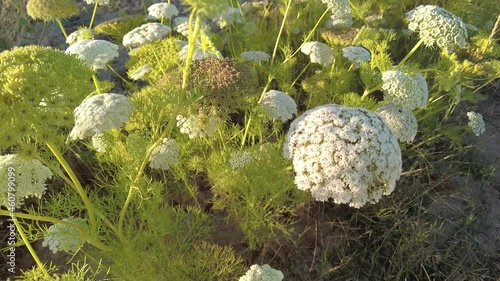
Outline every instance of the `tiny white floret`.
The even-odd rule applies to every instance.
[[[485,132],[485,124],[483,118],[481,114],[473,111],[471,111],[467,113],[467,115],[469,120],[468,125],[471,128],[473,133],[477,136],[479,136]]]

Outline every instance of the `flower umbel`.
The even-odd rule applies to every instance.
[[[178,15],[179,13],[175,5],[168,3],[155,3],[148,8],[148,13],[149,15],[154,17],[159,20],[163,18],[169,19],[173,17]]]
[[[464,48],[468,35],[466,26],[460,18],[440,7],[431,5],[421,5],[407,13],[408,29],[413,32],[419,32],[420,37],[426,46],[430,47],[436,44],[439,48],[443,49],[448,53],[452,53],[457,45],[460,48]]]
[[[110,129],[119,128],[128,121],[129,116],[132,111],[132,106],[128,98],[124,95],[111,93],[104,93],[85,99],[74,111],[75,121],[75,125],[69,135],[70,139],[81,139],[98,134]]]
[[[171,32],[171,28],[169,26],[159,23],[146,23],[134,29],[126,34],[123,38],[123,44],[125,47],[134,48],[156,40],[162,39]]]
[[[171,166],[178,163],[179,151],[179,147],[174,139],[163,139],[161,144],[155,147],[151,154],[149,161],[150,162],[149,166],[154,169],[169,170]]]
[[[479,136],[485,132],[485,124],[483,118],[481,114],[473,111],[467,113],[467,114],[469,120],[468,124],[472,131],[476,136]]]
[[[294,100],[287,94],[283,92],[275,90],[271,90],[264,94],[262,102],[262,107],[270,118],[278,119],[284,122],[288,120],[292,119],[293,115],[297,113],[297,106]]]
[[[23,204],[23,199],[31,196],[41,197],[46,189],[46,180],[52,178],[52,173],[50,169],[42,164],[39,160],[33,159],[25,159],[16,154],[10,154],[6,155],[0,156],[0,180],[0,205],[8,206],[8,202],[11,202],[8,197],[8,193],[15,194],[15,207],[18,208]],[[14,168],[15,175],[12,182],[15,184],[13,192],[8,191],[9,184],[8,177],[8,168],[10,167]]]
[[[283,150],[285,158],[293,160],[293,166],[296,174],[295,181],[298,188],[302,190],[310,190],[314,198],[319,201],[326,201],[331,197],[336,204],[348,203],[351,207],[359,208],[369,203],[375,203],[379,201],[383,194],[389,194],[394,190],[396,181],[400,177],[402,166],[401,151],[396,138],[390,128],[379,116],[365,109],[348,107],[332,104],[327,104],[307,111],[301,116],[293,121],[286,137]]]
[[[411,76],[399,71],[391,70],[382,73],[384,96],[385,100],[392,103],[401,105],[403,107],[409,110],[413,110],[422,107],[427,103],[428,97],[428,92],[427,85],[424,78],[421,74],[416,74],[415,76]]]
[[[266,264],[262,265],[262,266],[255,264],[256,265],[252,265],[245,275],[239,278],[239,281],[279,281],[283,280],[284,276],[282,272],[278,270],[274,269],[270,266]]]
[[[44,235],[44,239],[41,246],[48,247],[55,255],[58,251],[62,251],[72,253],[76,252],[83,244],[85,242],[82,236],[78,230],[72,227],[58,223],[60,224],[55,224],[49,227],[48,231]],[[77,225],[87,231],[89,228],[84,219],[78,218],[66,218],[62,220],[70,223]]]
[[[375,112],[389,125],[399,141],[404,142],[409,142],[413,141],[417,133],[418,127],[417,121],[413,113],[399,105],[388,103],[386,103],[379,108]]]
[[[264,52],[260,51],[246,51],[240,54],[240,55],[244,60],[248,61],[252,61],[263,62],[268,61],[271,57],[270,55]]]
[[[118,45],[112,43],[104,40],[81,40],[69,46],[66,50],[66,53],[71,54],[75,54],[83,61],[93,69],[95,70],[100,69],[106,69],[107,63],[117,57],[118,57]]]
[[[301,52],[307,55],[309,55],[312,63],[317,63],[321,64],[325,66],[331,65],[333,62],[333,53],[331,48],[327,45],[323,43],[315,41],[311,41],[306,43],[302,45],[301,50]]]

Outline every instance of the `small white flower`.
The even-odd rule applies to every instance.
[[[375,203],[379,201],[383,194],[388,195],[393,191],[402,169],[401,151],[397,139],[387,124],[377,115],[365,109],[348,107],[332,104],[327,104],[309,110],[292,122],[286,137],[283,149],[284,157],[292,160],[295,173],[295,183],[300,190],[309,190],[316,201],[326,201],[331,198],[338,204],[347,204],[358,209],[368,203]]]
[[[245,275],[239,278],[239,281],[282,281],[284,277],[283,273],[281,271],[274,269],[270,266],[266,264],[261,266],[254,264],[256,265],[252,265]]]
[[[94,40],[97,33],[97,32],[92,29],[85,28],[81,28],[71,33],[66,40],[67,45],[71,45],[79,41],[84,40]]]
[[[359,67],[359,63],[368,61],[371,59],[371,55],[369,51],[366,49],[362,47],[358,46],[347,46],[349,47],[344,47],[342,50],[343,56],[347,58],[348,60],[352,62],[357,66]]]
[[[424,77],[420,74],[418,74],[411,76],[399,71],[391,70],[382,73],[383,84],[382,89],[384,92],[384,97],[387,102],[398,104],[409,110],[413,110],[422,107],[427,104],[428,96],[428,91],[427,84]]]
[[[315,41],[310,41],[312,42],[307,42],[303,44],[301,48],[301,52],[307,55],[309,55],[312,63],[317,63],[321,64],[325,66],[331,65],[333,62],[333,53],[331,48],[327,45],[323,43]]]
[[[243,23],[243,18],[238,8],[234,8],[230,7],[226,9],[212,21],[216,22],[219,26],[220,28],[224,28],[231,25],[239,23]]]
[[[248,151],[238,151],[230,158],[228,162],[229,166],[232,170],[236,170],[242,168],[248,164],[252,162],[253,158],[252,153]]]
[[[263,62],[268,61],[271,57],[270,55],[264,52],[260,51],[247,51],[240,54],[240,57],[247,61],[252,61]]]
[[[148,14],[153,17],[159,20],[163,18],[169,19],[179,14],[179,12],[175,5],[167,3],[158,3],[151,5],[148,9]]]
[[[387,122],[400,142],[409,142],[413,141],[417,133],[418,128],[418,124],[414,114],[410,111],[404,108],[399,105],[388,103],[386,103],[375,111],[383,120]]]
[[[271,90],[264,94],[262,102],[262,107],[265,111],[268,116],[274,119],[278,119],[284,122],[288,120],[292,119],[293,115],[297,113],[297,106],[294,100],[287,94],[283,92],[275,90]]]
[[[106,68],[107,63],[118,56],[118,45],[112,43],[104,40],[81,40],[73,44],[66,49],[66,53],[71,54],[76,54],[80,60],[84,61],[88,66],[93,68],[94,70]]]
[[[108,5],[110,4],[110,0],[86,0],[84,1],[88,4],[93,4],[97,2],[100,5]]]
[[[82,236],[78,230],[72,227],[68,226],[64,224],[58,223],[50,226],[48,230],[44,235],[44,239],[41,246],[48,247],[55,255],[58,251],[62,251],[72,253],[76,252],[82,246],[85,241]],[[70,223],[77,225],[87,231],[90,230],[84,219],[78,218],[66,218],[62,220]]]
[[[177,119],[177,127],[179,127],[181,133],[186,134],[191,138],[200,137],[212,136],[218,124],[217,119],[213,116],[193,116],[185,117],[179,114],[176,119]]]
[[[132,30],[126,34],[123,38],[123,44],[125,47],[134,48],[156,40],[162,39],[168,35],[171,31],[171,28],[169,26],[159,23],[146,23]]]
[[[110,129],[119,128],[128,121],[129,116],[132,111],[132,104],[126,96],[120,94],[108,93],[104,93],[85,99],[74,111],[75,121],[75,125],[69,135],[70,139],[81,139],[98,134]]]
[[[41,197],[46,189],[46,180],[52,178],[52,173],[50,169],[42,164],[39,160],[33,159],[25,159],[16,154],[0,155],[0,205],[12,207],[12,204],[16,204],[13,207],[18,208],[24,203],[24,198],[32,196]],[[14,168],[14,177],[9,176],[8,167]],[[12,194],[16,196],[8,196]],[[11,186],[8,185],[12,182]]]
[[[147,74],[151,72],[151,66],[148,64],[146,64],[136,69],[130,74],[130,78],[133,80],[145,80],[147,76]]]
[[[469,119],[468,126],[471,128],[473,133],[477,136],[479,136],[485,132],[485,124],[483,118],[481,114],[473,111],[467,113],[468,119]]]
[[[151,154],[149,161],[149,166],[154,169],[169,170],[171,166],[178,163],[179,151],[179,147],[174,139],[163,139],[161,144],[154,148]]]
[[[445,50],[448,53],[452,53],[457,45],[460,48],[464,48],[468,36],[467,31],[467,27],[460,18],[440,7],[431,5],[421,5],[407,13],[408,29],[413,32],[418,32],[425,45],[429,47],[435,44],[440,48]]]
[[[186,38],[189,37],[189,28],[188,24],[190,20],[186,17],[181,16],[174,19],[173,24],[173,29],[177,32],[186,37]],[[203,31],[207,26],[204,22],[200,22],[200,32],[205,32]],[[194,30],[194,25],[195,23],[193,20],[192,27]]]
[[[344,27],[350,27],[353,22],[351,14],[351,8],[350,4],[348,0],[320,0],[325,4],[326,4],[328,8],[332,12],[330,23],[331,27],[337,26]]]

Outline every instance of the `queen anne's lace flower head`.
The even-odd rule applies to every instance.
[[[401,173],[402,167],[401,152],[397,139],[387,124],[377,115],[367,110],[359,108],[353,108],[332,104],[327,104],[308,110],[301,116],[293,121],[286,137],[283,150],[285,158],[292,159],[295,173],[295,183],[300,190],[310,190],[314,198],[319,201],[326,201],[331,197],[336,204],[346,203],[358,209],[368,203],[375,203],[379,201],[383,194],[389,194],[394,190],[396,182]]]
[[[270,266],[266,264],[261,266],[254,264],[256,265],[252,265],[245,275],[239,278],[239,281],[282,281],[284,277],[283,273],[281,271],[274,269]]]
[[[75,121],[75,125],[70,134],[70,139],[81,139],[98,134],[110,129],[119,128],[128,121],[130,113],[132,112],[132,104],[126,96],[120,94],[108,93],[104,93],[85,99],[74,111]]]
[[[483,118],[481,114],[473,111],[467,113],[467,114],[469,120],[468,124],[472,131],[476,136],[479,136],[485,132],[485,124]]]
[[[414,114],[410,111],[396,104],[386,103],[379,108],[375,111],[390,127],[400,142],[409,142],[413,141],[417,133],[418,128],[418,124]]]
[[[106,152],[106,151],[109,146],[109,144],[105,138],[103,133],[99,133],[101,134],[96,134],[93,136],[92,137],[92,144],[94,148],[97,152],[103,153]]]
[[[73,44],[66,49],[66,53],[71,54],[76,54],[80,60],[84,61],[88,65],[95,70],[100,69],[106,68],[106,64],[110,61],[118,56],[118,45],[112,43],[104,40],[82,40]]]
[[[159,23],[146,23],[132,30],[126,34],[123,38],[123,44],[125,47],[134,48],[146,44],[146,43],[161,39],[165,37],[171,32],[171,28],[169,26]]]
[[[409,110],[413,110],[422,107],[427,104],[428,94],[427,84],[424,77],[420,74],[418,74],[411,76],[399,71],[392,70],[390,71],[382,72],[383,88],[385,100],[392,103],[401,105],[403,107]]]
[[[362,47],[358,46],[347,46],[349,47],[344,47],[342,50],[343,56],[347,58],[349,61],[353,62],[357,66],[359,66],[359,63],[368,61],[371,59],[371,55],[369,51],[366,49]]]
[[[253,158],[252,153],[248,151],[239,151],[235,153],[234,153],[228,162],[229,166],[232,170],[236,170],[242,168],[248,164],[252,162]]]
[[[231,25],[239,23],[243,23],[243,18],[239,9],[230,7],[226,9],[212,21],[216,22],[219,26],[220,28],[224,28]]]
[[[23,204],[24,198],[32,196],[41,197],[46,189],[46,180],[52,178],[52,173],[50,169],[42,164],[39,160],[33,159],[25,159],[16,154],[0,155],[0,205],[18,208]],[[13,168],[14,177],[9,176],[9,168]]]
[[[92,29],[86,28],[81,28],[71,33],[66,40],[67,45],[71,45],[79,41],[84,40],[94,40],[97,33],[97,32]]]
[[[185,117],[179,114],[176,119],[177,119],[177,127],[179,127],[181,133],[186,134],[191,138],[200,137],[212,136],[218,124],[217,119],[213,116],[204,116],[202,115]]]
[[[42,242],[42,246],[47,247],[54,253],[61,251],[72,253],[76,252],[83,244],[85,241],[82,236],[78,230],[70,226],[61,223],[57,223],[49,227],[48,231],[44,235],[44,241]],[[90,230],[84,219],[78,218],[66,218],[62,221],[68,222],[72,224],[77,225],[86,231]]]
[[[244,60],[248,61],[252,61],[263,62],[268,61],[271,57],[270,55],[264,52],[260,51],[246,51],[240,54],[240,55]]]
[[[271,90],[264,94],[262,102],[262,107],[265,111],[268,116],[274,119],[278,119],[284,122],[291,119],[293,115],[297,113],[297,106],[294,100],[287,94],[283,92],[275,90]]]
[[[220,52],[217,50],[210,50],[206,49],[206,50],[202,49],[202,47],[199,43],[195,43],[195,50],[193,54],[192,60],[196,61],[197,60],[201,60],[209,58],[216,58],[221,56]],[[179,54],[179,59],[181,60],[185,60],[188,52],[189,45],[185,45],[180,49]]]
[[[348,0],[321,0],[321,2],[325,3],[332,13],[331,18],[331,26],[350,27],[353,22],[351,14],[351,8],[350,4]]]
[[[304,43],[301,48],[301,52],[307,55],[309,55],[312,63],[317,63],[321,64],[325,66],[331,65],[333,62],[333,53],[331,48],[327,45],[323,43],[315,41],[311,41],[311,42]]]
[[[175,5],[168,3],[158,3],[151,5],[148,9],[148,14],[153,17],[159,20],[163,18],[169,19],[179,14],[179,12]]]
[[[161,144],[154,148],[151,154],[149,161],[149,166],[154,169],[169,170],[171,166],[178,163],[179,151],[179,147],[174,139],[163,139]]]
[[[29,0],[26,5],[27,14],[34,19],[41,20],[45,22],[48,22],[56,19],[67,18],[78,14],[78,6],[75,0]]]
[[[468,35],[466,26],[460,18],[440,7],[431,5],[422,5],[412,10],[407,13],[408,29],[413,32],[419,32],[419,36],[423,40],[425,45],[429,47],[435,44],[440,48],[445,50],[449,53],[453,52],[455,47],[464,48]]]
[[[186,17],[180,16],[182,17],[176,17],[173,21],[173,29],[185,37],[189,37],[189,19]],[[202,31],[207,27],[206,23],[202,22],[200,24],[200,32],[204,32]],[[193,29],[194,27],[194,22],[193,20],[192,27]]]

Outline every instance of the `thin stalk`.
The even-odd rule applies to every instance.
[[[68,174],[74,185],[74,187],[82,199],[87,209],[91,224],[93,230],[96,224],[95,210],[87,195],[82,186],[79,180],[76,176],[73,170],[69,165],[59,150],[54,144],[50,142],[46,142],[47,146],[59,162],[63,167],[67,174]]]
[[[192,30],[192,26],[193,18],[194,17],[196,13],[196,9],[193,9],[193,10],[190,15],[188,23],[189,25],[189,33],[188,44],[189,44],[186,58],[186,62],[185,66],[183,70],[183,74],[182,89],[185,89],[187,85],[187,80],[189,76],[190,68],[192,60],[192,55],[193,57],[196,42],[196,38],[198,34],[201,20],[199,16],[196,16],[195,25],[194,30]]]
[[[56,18],[56,20],[62,32],[64,37],[65,37],[66,40],[68,36],[64,28],[60,19],[58,18]]]
[[[364,99],[369,95],[374,92],[380,89],[381,87],[382,89],[383,83],[381,83],[379,84],[374,87],[370,89],[365,90],[362,96],[362,99]]]
[[[98,1],[96,1],[94,7],[93,12],[89,26],[89,29],[91,29],[94,21],[97,10],[98,5]]]
[[[92,77],[96,90],[97,93],[100,94],[101,94],[101,93],[98,80],[96,74],[93,74]]]
[[[45,34],[47,27],[47,22],[44,22],[44,23],[41,34],[40,35],[38,41],[38,45],[41,45],[41,43]]]
[[[14,217],[13,215],[12,220],[16,226],[17,229],[20,236],[28,250],[40,269],[41,269],[46,276],[46,277],[50,277],[50,276],[47,270],[44,265],[41,261],[31,245],[24,232],[21,225],[20,225],[15,216]]]
[[[297,49],[290,57],[294,57],[300,50],[302,46],[303,45],[308,42],[310,38],[311,38],[318,27],[323,18],[331,11],[328,9],[327,8],[320,18],[316,23],[312,30],[310,30],[308,34],[304,39],[302,43]],[[286,61],[288,58],[285,60]]]
[[[273,51],[271,62],[270,66],[271,66],[275,63],[274,62],[279,44],[282,33],[283,32],[285,23],[288,16],[292,1],[293,0],[288,0],[288,2],[285,11],[284,17],[281,24],[279,32],[276,39],[275,44]]]
[[[399,66],[400,66],[406,62],[413,54],[422,44],[425,41],[422,39],[420,39],[416,44],[410,51],[401,61],[398,65]]]

